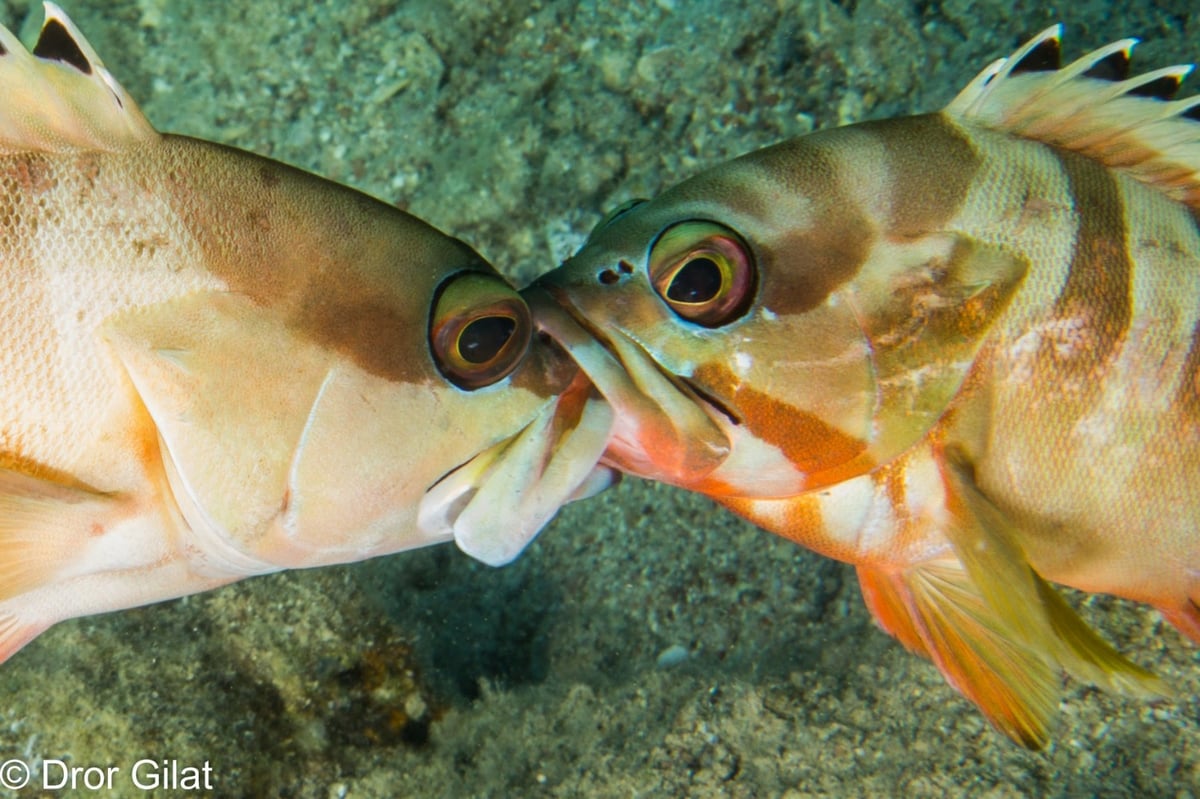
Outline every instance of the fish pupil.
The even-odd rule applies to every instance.
[[[465,326],[459,337],[458,344],[460,357],[466,362],[474,364],[484,364],[494,359],[511,337],[516,327],[516,321],[506,316],[486,316],[474,320]]]
[[[691,260],[681,267],[672,280],[667,291],[667,298],[677,303],[696,304],[707,302],[717,296],[722,286],[722,272],[717,263],[708,257],[698,257]]]

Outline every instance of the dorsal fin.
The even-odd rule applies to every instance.
[[[1171,100],[1183,79],[1192,71],[1192,65],[1173,65],[1128,78],[1129,53],[1138,40],[1125,38],[1094,51],[1064,67],[1038,71],[1044,55],[1058,50],[1062,26],[1056,25],[1039,34],[1008,57],[992,63],[973,79],[945,109],[945,113],[959,120],[1058,146],[1084,155],[1126,173],[1194,208],[1200,208],[1200,122],[1195,117],[1200,111],[1200,96]]]
[[[45,20],[37,43],[30,53],[9,30],[0,25],[0,153],[39,151],[54,152],[77,150],[117,150],[136,142],[154,138],[158,135],[132,99],[105,67],[89,43],[57,5],[45,2]]]

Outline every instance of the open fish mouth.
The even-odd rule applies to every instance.
[[[599,493],[617,480],[615,471],[599,463],[609,441],[614,421],[613,407],[594,391],[591,384],[581,372],[562,395],[546,405],[520,432],[488,448],[439,479],[427,489],[418,506],[418,527],[429,536],[452,538],[465,553],[490,565],[501,566],[515,559],[564,504]]]
[[[691,387],[687,381],[664,370],[638,342],[617,330],[599,331],[575,308],[562,290],[550,285],[536,284],[523,292],[540,329],[552,337],[573,359],[611,405],[616,417],[605,461],[642,476],[674,484],[693,485],[718,467],[730,453],[730,442],[724,428],[738,421],[727,409]]]

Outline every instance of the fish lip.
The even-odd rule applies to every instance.
[[[701,406],[710,417],[720,417],[737,427],[742,424],[741,418],[723,402],[707,391],[701,388],[689,377],[676,374],[665,368],[657,359],[652,356],[641,341],[626,333],[625,338],[638,347],[655,369],[682,394]],[[571,300],[565,289],[540,280],[530,285],[529,290],[542,290],[582,329],[602,346],[614,360],[624,368],[629,369],[612,342],[611,338],[581,312]],[[570,349],[554,342],[570,356]],[[546,331],[541,330],[545,335],[555,338]]]
[[[548,295],[554,302],[558,306],[568,314],[575,323],[596,340],[616,359],[620,360],[612,345],[611,340],[582,313],[571,300],[566,290],[547,281],[539,279],[529,286],[525,291],[535,292],[540,291]],[[535,313],[535,327],[541,328]],[[553,335],[544,330],[553,339]]]
[[[646,477],[685,486],[698,484],[727,458],[731,448],[730,417],[691,388],[683,378],[665,369],[635,337],[620,329],[602,330],[587,318],[569,296],[569,287],[557,286],[550,281],[539,281],[525,297],[533,309],[538,330],[558,339],[590,381],[623,421],[618,421],[610,443],[609,464]]]
[[[418,502],[417,528],[435,540],[452,539],[464,553],[488,565],[499,566],[516,559],[563,505],[611,485],[610,470],[600,464],[615,418],[613,410],[597,393],[585,374],[579,371],[577,380],[551,403],[542,406],[536,414],[510,436],[500,438],[436,480]]]

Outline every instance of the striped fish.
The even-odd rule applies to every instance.
[[[510,560],[569,496],[603,486],[604,470],[592,472],[608,438],[610,411],[567,357],[533,336],[533,318],[519,294],[470,248],[387,204],[276,162],[227,147],[155,131],[60,9],[47,3],[45,23],[32,53],[0,26],[0,591],[0,662],[56,621],[195,593],[255,574],[351,561],[450,540],[485,562]]]
[[[857,124],[797,138],[741,157],[682,183],[649,202],[631,203],[604,219],[578,254],[527,292],[543,328],[562,342],[613,404],[619,420],[605,460],[624,470],[701,492],[767,529],[856,567],[865,600],[878,623],[911,650],[926,656],[1006,734],[1030,747],[1042,746],[1058,702],[1061,670],[1109,688],[1155,698],[1166,691],[1156,678],[1125,660],[1085,626],[1049,582],[1149,602],[1190,639],[1200,641],[1200,128],[1200,98],[1171,99],[1191,66],[1172,66],[1129,78],[1131,39],[1115,42],[1060,68],[1058,26],[987,67],[940,113]]]

